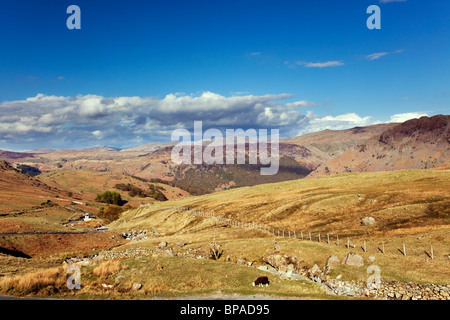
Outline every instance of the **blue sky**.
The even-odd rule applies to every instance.
[[[125,147],[153,141],[170,141],[170,131],[180,127],[191,128],[194,120],[203,120],[207,127],[280,128],[281,135],[295,135],[328,128],[339,129],[390,121],[400,121],[422,115],[448,114],[450,109],[450,2],[414,0],[276,1],[86,1],[82,0],[26,1],[0,1],[0,149],[25,150],[40,147],[85,147],[104,144]],[[81,9],[81,30],[68,30],[66,26],[66,7],[76,3]],[[381,30],[368,30],[366,8],[374,3],[381,8]]]

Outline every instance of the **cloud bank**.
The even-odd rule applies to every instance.
[[[319,103],[305,100],[292,101],[294,96],[290,94],[244,95],[226,97],[212,92],[205,92],[197,96],[179,93],[167,95],[163,98],[147,97],[105,97],[98,95],[82,95],[71,97],[39,94],[24,100],[0,102],[0,149],[20,151],[43,147],[58,148],[84,148],[96,145],[106,145],[118,147],[129,147],[151,142],[169,142],[173,130],[182,128],[193,131],[194,120],[203,120],[203,130],[210,128],[227,129],[236,128],[249,129],[280,129],[280,136],[292,136],[327,129],[342,129],[373,124],[372,117],[350,113],[333,116],[328,115],[320,116],[308,109],[316,107]],[[402,121],[407,118],[417,116],[417,113],[393,115],[391,121]]]

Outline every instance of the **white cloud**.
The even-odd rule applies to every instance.
[[[373,53],[365,56],[367,58],[365,59],[371,60],[375,60],[380,58],[389,54],[388,52],[381,52],[377,53]]]
[[[371,116],[352,113],[333,115],[318,115],[307,109],[314,107],[320,103],[303,100],[286,102],[282,100],[294,98],[292,94],[281,94],[226,96],[211,92],[205,92],[199,95],[169,94],[162,98],[142,97],[105,97],[97,95],[81,95],[73,97],[55,96],[41,94],[22,100],[0,102],[0,140],[5,141],[0,145],[0,149],[21,150],[34,149],[40,147],[67,148],[81,148],[99,144],[125,147],[150,142],[168,142],[173,130],[183,128],[192,131],[194,120],[203,120],[203,130],[210,128],[226,129],[230,128],[279,129],[282,136],[291,136],[328,129],[338,130],[375,124]],[[393,114],[389,122],[400,122],[427,115],[423,112]]]
[[[309,62],[297,61],[296,64],[306,66],[304,67],[313,68],[323,68],[330,67],[341,66],[345,64],[341,61],[335,61],[317,62]]]
[[[333,130],[341,130],[359,126],[365,126],[373,124],[371,120],[373,117],[369,116],[362,117],[355,113],[348,113],[335,116],[328,115],[322,116],[315,115],[312,111],[308,111],[306,115],[307,121],[307,125],[298,132],[299,135],[302,134],[324,130],[328,129]]]
[[[0,148],[26,149],[30,145],[25,145],[28,139],[34,140],[34,146],[65,147],[83,147],[92,145],[92,139],[99,143],[119,146],[129,146],[139,137],[140,141],[168,141],[173,130],[179,128],[192,129],[194,120],[202,120],[204,129],[212,127],[217,128],[278,128],[282,131],[287,132],[296,128],[305,116],[294,109],[316,105],[315,103],[302,100],[283,104],[284,99],[293,98],[292,94],[270,94],[259,96],[249,95],[231,96],[227,97],[211,92],[205,92],[197,96],[181,94],[168,94],[162,99],[147,97],[105,97],[98,95],[83,95],[68,97],[39,94],[22,100],[0,102],[0,139],[7,140]]]
[[[365,56],[366,59],[372,61],[372,60],[376,60],[384,56],[401,53],[405,50],[404,49],[400,49],[393,52],[379,52],[370,54]]]
[[[391,116],[389,122],[399,123],[407,121],[407,120],[419,118],[423,116],[430,116],[426,113],[422,112],[409,112],[411,113],[406,113],[396,114]]]
[[[292,103],[288,103],[287,102],[286,107],[293,110],[295,109],[299,109],[304,108],[314,107],[318,105],[318,103],[308,101],[300,100],[302,101],[297,101]]]
[[[103,135],[102,131],[98,130],[96,130],[92,132],[92,136],[93,135],[97,138],[101,138]]]

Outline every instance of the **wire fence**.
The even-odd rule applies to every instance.
[[[368,242],[363,239],[353,240],[347,236],[340,236],[334,232],[314,232],[302,230],[287,230],[275,227],[259,222],[245,222],[216,215],[213,210],[205,212],[187,207],[179,207],[171,206],[169,207],[155,206],[149,204],[140,206],[136,215],[142,212],[144,208],[169,209],[183,211],[189,211],[197,216],[216,219],[216,221],[227,224],[231,226],[255,230],[260,230],[271,234],[276,237],[323,243],[330,245],[343,246],[349,249],[352,248],[357,249],[356,245],[353,241],[359,241],[360,243],[359,249],[364,252],[368,252]],[[375,248],[376,251],[385,254],[388,250],[385,247],[393,241],[380,241],[370,249]],[[432,244],[426,246],[426,250],[421,250],[420,254],[425,255],[431,259],[435,259],[437,256]],[[412,255],[407,248],[406,243],[402,243],[400,249],[396,244],[394,251],[399,253],[403,256]],[[389,247],[389,252],[393,252],[392,246]],[[414,250],[416,256],[418,250]]]

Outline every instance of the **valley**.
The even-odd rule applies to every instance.
[[[448,150],[448,115],[400,124],[387,124],[333,132],[329,130],[286,140],[280,144],[280,174],[265,179],[259,176],[259,168],[231,165],[175,165],[170,162],[170,145],[145,146],[128,151],[101,147],[94,150],[44,150],[23,153],[2,152],[0,166],[0,291],[2,295],[90,299],[152,299],[190,297],[271,297],[293,299],[449,299],[450,285],[450,178]],[[81,290],[69,290],[66,286],[68,265],[76,264],[81,269]],[[368,289],[366,283],[372,274],[368,268],[376,265],[380,273],[380,287],[376,290]],[[372,152],[394,158],[392,166],[381,166],[378,157],[356,156]],[[120,195],[121,204],[100,202],[99,195],[108,192]],[[16,168],[18,164],[36,167],[41,173],[33,177]],[[265,288],[251,285],[258,276],[268,276],[271,284]],[[108,215],[114,206],[118,209],[116,218]],[[400,154],[413,161],[399,161]]]

